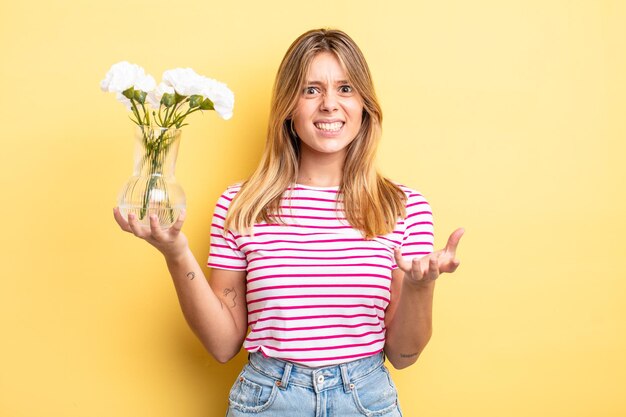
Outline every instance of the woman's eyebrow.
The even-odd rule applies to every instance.
[[[308,80],[306,83],[309,85],[325,85],[326,83],[321,81],[313,80]],[[347,80],[337,80],[339,81],[335,81],[335,85],[344,84],[349,84],[349,81]]]

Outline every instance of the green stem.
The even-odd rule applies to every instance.
[[[144,194],[144,197],[142,207],[140,211],[140,219],[144,219],[147,213],[151,194],[155,184],[156,180],[155,174],[159,168],[158,163],[160,138],[155,140],[150,140],[144,132],[144,141],[146,149],[146,162],[150,162],[150,167],[148,173],[150,179]]]
[[[136,116],[138,121],[140,122],[139,125],[143,125],[142,121],[139,111],[135,103],[134,99],[130,99],[131,104],[133,111],[134,112]]]
[[[146,125],[150,126],[148,125],[152,124],[150,122],[149,112],[147,110],[146,112],[145,104],[143,103],[141,103],[141,106],[145,116]]]
[[[196,111],[201,110],[201,108],[199,107],[197,107],[193,109],[190,109],[184,114],[175,119],[174,123],[178,129],[179,127],[180,129],[180,125],[186,116]]]
[[[140,219],[143,219],[147,213],[150,201],[151,194],[159,178],[156,174],[159,173],[163,176],[162,172],[168,150],[176,136],[169,136],[172,132],[168,129],[161,129],[158,138],[150,141],[144,131],[143,137],[146,150],[145,163],[149,162],[150,166],[148,174],[150,178],[144,196],[142,207],[140,210]],[[173,210],[170,205],[169,199],[169,195],[165,195],[164,197],[169,213],[170,221],[173,222]]]
[[[163,120],[163,127],[167,127],[168,120],[170,116],[170,111],[172,111],[174,106],[173,106],[166,108],[165,116]]]
[[[189,102],[189,97],[187,97],[187,98],[179,103],[174,105],[173,108],[174,109],[170,115],[170,118],[166,119],[166,127],[171,127],[175,123],[170,120],[173,116],[174,117],[174,121],[178,119],[179,116],[176,114],[177,110],[185,104]]]
[[[162,108],[160,104],[158,113],[159,117],[160,125],[162,128],[164,125],[164,120],[162,114]],[[167,112],[167,109],[166,110]]]

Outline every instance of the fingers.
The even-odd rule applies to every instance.
[[[157,240],[164,240],[165,236],[165,232],[161,229],[158,217],[156,214],[153,213],[149,215],[150,233],[151,237],[155,238]]]
[[[123,217],[120,212],[118,207],[115,207],[113,210],[114,217],[121,229],[129,233],[133,233],[132,232],[128,223]]]
[[[437,279],[440,273],[438,262],[438,256],[436,253],[432,253],[419,259],[415,258],[413,260],[413,270],[415,279],[420,280],[426,281],[433,280]]]
[[[184,221],[186,217],[186,210],[182,208],[179,216],[177,220],[170,228],[172,235],[175,236],[181,231]]]
[[[399,248],[395,248],[394,253],[396,263],[406,274],[410,276],[412,280],[419,281],[425,281],[434,280],[438,278],[440,274],[439,259],[440,254],[438,252],[432,253],[421,258],[414,258],[410,261],[405,260],[402,256]]]
[[[455,271],[457,271],[456,270],[460,264],[460,261],[455,259],[451,262],[451,263],[448,271],[445,271],[451,273]]]
[[[155,245],[161,242],[168,242],[175,238],[181,231],[187,212],[183,209],[175,223],[167,229],[163,229],[160,224],[158,216],[153,213],[148,215],[149,226],[144,225],[138,220],[136,215],[132,213],[128,213],[128,221],[123,216],[118,207],[113,209],[114,217],[121,229],[138,237],[148,241]]]
[[[439,267],[440,272],[450,273],[455,272],[460,264],[459,260],[455,258],[457,249],[459,242],[465,231],[464,228],[458,228],[451,234],[440,258],[440,262]]]
[[[428,266],[428,270],[424,273],[423,277],[427,279],[428,280],[433,280],[437,279],[440,274],[438,262],[438,257],[436,256],[431,256],[429,260]]]
[[[129,213],[128,216],[128,223],[132,233],[136,236],[144,239],[150,234],[145,231],[145,227],[141,225],[137,219],[135,214],[133,213]]]
[[[449,237],[445,248],[445,252],[451,255],[454,257],[457,248],[460,240],[464,233],[465,232],[464,228],[457,228]]]
[[[413,258],[412,261],[412,265],[411,272],[414,279],[418,280],[422,280],[425,274],[426,270],[422,267],[422,263],[420,259],[418,258]]]
[[[394,255],[396,263],[406,274],[410,274],[413,280],[419,281],[436,280],[441,273],[454,273],[460,264],[459,260],[455,258],[456,252],[459,242],[465,231],[464,228],[457,228],[450,236],[444,249],[429,254],[421,258],[415,258],[411,261],[405,260],[402,256],[399,248],[394,248]]]
[[[394,248],[394,255],[395,261],[399,268],[405,272],[409,272],[411,270],[412,266],[411,262],[404,259],[401,253],[401,249],[399,247],[395,247],[397,248]]]
[[[439,269],[440,273],[450,273],[455,272],[459,265],[460,265],[460,261],[448,253],[444,253],[439,259]]]

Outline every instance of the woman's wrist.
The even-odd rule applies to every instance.
[[[187,245],[181,250],[169,252],[163,252],[167,264],[174,267],[179,266],[185,263],[191,253],[190,249]]]
[[[414,292],[425,294],[434,292],[435,286],[436,281],[424,278],[424,279],[418,281],[409,277],[406,273],[403,282],[404,290],[408,290]]]

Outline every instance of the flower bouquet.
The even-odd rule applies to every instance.
[[[136,65],[124,61],[113,65],[100,84],[102,91],[116,93],[117,98],[133,114],[129,117],[137,126],[135,153],[135,163],[133,175],[124,186],[119,194],[118,205],[122,214],[127,217],[129,213],[134,213],[142,224],[149,225],[148,213],[157,214],[161,227],[168,227],[177,219],[181,209],[186,205],[184,192],[173,176],[182,126],[186,125],[185,118],[192,113],[204,110],[215,110],[220,117],[227,120],[233,116],[234,96],[224,83],[196,74],[191,68],[180,68],[164,71],[163,80],[158,86],[153,77],[145,73],[144,69]]]

